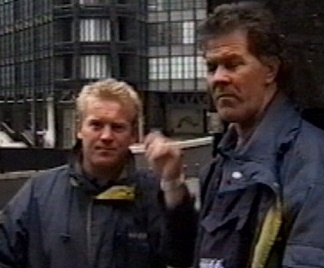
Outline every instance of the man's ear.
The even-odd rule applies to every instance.
[[[80,131],[77,131],[76,135],[77,139],[83,140],[81,139],[83,139],[82,134]]]
[[[132,132],[132,142],[135,143],[139,142],[139,139],[138,126],[136,123],[133,127]]]
[[[77,139],[82,139],[82,135],[80,129],[81,131],[82,122],[81,124],[81,119],[79,118],[76,119],[75,135]]]
[[[279,71],[280,65],[280,60],[276,57],[268,57],[264,59],[264,63],[267,68],[266,79],[266,83],[267,85],[272,83],[275,81]]]

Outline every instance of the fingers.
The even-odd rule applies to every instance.
[[[181,158],[181,151],[179,147],[173,142],[158,132],[154,132],[149,134],[148,134],[144,141],[145,149],[145,155],[154,172],[161,176],[165,178],[172,178],[172,179],[180,174],[182,165]]]
[[[159,131],[154,131],[152,132],[151,132],[145,137],[144,142],[145,149],[148,150],[152,147],[156,145],[167,143],[169,140]]]
[[[145,150],[146,154],[145,152],[147,158],[152,161],[166,157],[180,157],[181,153],[180,148],[173,142],[169,139],[164,136],[159,132],[153,132],[149,134],[148,134],[144,141]]]

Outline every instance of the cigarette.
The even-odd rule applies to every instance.
[[[167,143],[178,147],[181,149],[186,149],[203,146],[209,146],[211,145],[213,141],[213,137],[212,136],[209,136],[200,138],[184,140],[176,141],[171,141]],[[136,154],[145,153],[145,148],[144,144],[140,143],[141,144],[136,144],[132,145],[129,147],[132,152]]]

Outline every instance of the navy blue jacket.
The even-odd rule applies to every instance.
[[[192,263],[196,223],[195,211],[191,200],[176,208],[171,211],[164,209],[161,199],[158,180],[150,173],[134,171],[117,183],[134,186],[136,190],[136,196],[135,201],[113,202],[109,200],[96,200],[95,196],[105,190],[89,180],[73,166],[63,166],[46,172],[35,178],[30,179],[4,209],[1,216],[0,233],[0,267],[20,268],[24,267],[33,268],[80,268],[84,267],[103,268],[159,268],[168,265],[179,267],[187,267]]]
[[[196,268],[199,263],[219,262],[224,268],[238,268],[251,267],[253,260],[259,252],[254,252],[264,225],[266,216],[270,209],[280,202],[282,214],[282,223],[278,234],[270,251],[265,255],[267,260],[262,267],[283,267],[287,268],[316,267],[324,267],[324,132],[303,120],[287,99],[276,98],[247,143],[239,149],[234,149],[237,138],[235,130],[231,128],[219,145],[217,158],[202,172],[202,206],[200,216],[200,223],[196,254]],[[268,236],[274,235],[269,232]]]

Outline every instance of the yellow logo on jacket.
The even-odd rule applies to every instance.
[[[131,201],[135,200],[135,187],[131,186],[120,185],[116,185],[111,187],[105,191],[96,196],[95,199],[100,200],[126,200]]]

